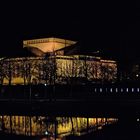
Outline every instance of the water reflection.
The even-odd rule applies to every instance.
[[[10,133],[14,134],[32,136],[43,136],[45,135],[49,137],[56,137],[54,136],[60,137],[64,137],[71,134],[76,135],[82,135],[100,129],[105,125],[108,125],[114,123],[118,121],[118,119],[114,118],[92,118],[74,117],[58,117],[40,116],[0,116],[0,130],[6,133]]]

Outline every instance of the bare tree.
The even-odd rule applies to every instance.
[[[0,61],[0,84],[3,85],[4,77],[5,77],[4,74],[4,68],[3,67],[4,61],[3,57]]]

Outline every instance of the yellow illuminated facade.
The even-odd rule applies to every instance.
[[[23,47],[26,48],[34,54],[34,56],[27,57],[7,58],[0,58],[0,85],[37,85],[41,84],[45,85],[66,84],[86,84],[86,82],[95,83],[109,82],[112,83],[116,81],[117,77],[117,65],[115,61],[111,60],[105,60],[100,57],[98,57],[87,55],[80,55],[82,54],[76,55],[75,54],[67,55],[64,50],[73,45],[77,45],[75,41],[68,40],[56,38],[46,38],[42,39],[27,40],[23,41]],[[7,116],[3,115],[5,116],[0,116],[0,130],[4,131],[8,133],[28,135],[28,136],[33,135],[44,135],[46,132],[51,133],[52,136],[56,131],[58,136],[62,137],[71,134],[77,135],[81,135],[89,131],[93,131],[97,129],[102,129],[103,126],[107,124],[112,124],[118,120],[114,118],[97,118],[63,117],[58,117],[52,118],[44,116]]]
[[[92,56],[86,56],[86,62],[85,60],[85,56],[78,56],[72,55],[74,56],[56,56],[50,57],[47,59],[45,59],[41,57],[17,58],[13,58],[7,59],[3,61],[3,69],[1,69],[1,74],[0,80],[1,84],[5,84],[5,85],[10,83],[14,85],[18,84],[25,85],[30,83],[35,84],[53,84],[55,83],[60,84],[65,83],[65,84],[69,82],[73,79],[85,79],[89,81],[104,81],[115,82],[115,81],[117,77],[117,66],[115,61],[109,60],[103,60],[100,58],[96,58]]]
[[[100,57],[91,56],[87,55],[73,55],[75,54],[67,55],[65,53],[65,49],[69,48],[71,45],[75,45],[77,43],[74,41],[67,40],[56,38],[44,38],[46,39],[41,39],[29,40],[23,41],[23,46],[24,48],[28,48],[35,56],[28,57],[10,58],[1,58],[0,63],[0,84],[5,85],[9,84],[11,85],[22,84],[20,85],[35,84],[66,84],[70,83],[71,85],[71,81],[79,81],[79,83],[83,81],[96,82],[115,82],[117,78],[117,65],[115,61],[111,60],[105,60]],[[47,58],[46,56],[47,53]]]

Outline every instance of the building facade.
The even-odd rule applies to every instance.
[[[28,47],[28,49],[35,55],[33,56],[26,57],[10,58],[2,58],[0,61],[0,84],[8,85],[15,85],[19,84],[23,85],[32,84],[47,84],[51,85],[56,84],[72,84],[72,83],[76,84],[88,82],[94,83],[95,82],[110,82],[112,83],[116,81],[117,77],[117,65],[115,61],[111,60],[106,60],[99,57],[78,54],[78,55],[73,54],[69,55],[65,55],[65,49],[67,49],[71,44],[76,43],[72,41],[58,40],[62,42],[61,43],[56,40],[56,39],[52,39],[51,38],[50,43],[48,39],[45,47],[45,41],[41,40],[42,42],[30,41],[24,41],[24,47]],[[37,49],[35,52],[34,42]],[[54,50],[53,44],[54,43],[55,48]],[[65,48],[65,44],[67,44],[66,46]],[[55,40],[55,42],[51,42],[54,41]],[[61,49],[61,51],[58,50]],[[31,42],[31,47],[30,45]],[[45,49],[48,48],[50,49]],[[42,53],[39,52],[41,51]],[[58,54],[59,51],[59,56]]]

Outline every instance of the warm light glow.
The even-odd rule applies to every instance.
[[[4,123],[5,129],[6,127],[5,131],[6,133],[10,133],[12,128],[12,132],[16,134],[31,135],[43,135],[45,134],[47,136],[54,137],[55,131],[57,128],[57,136],[62,137],[72,134],[77,135],[82,135],[86,133],[87,133],[87,129],[89,129],[89,132],[95,131],[95,130],[100,129],[105,125],[114,123],[118,120],[114,118],[91,118],[73,117],[56,117],[57,125],[58,126],[55,126],[55,122],[51,121],[52,122],[46,121],[47,117],[39,116],[38,117],[34,116],[31,117],[27,116],[0,116],[0,124]],[[11,123],[10,124],[10,119],[13,122]],[[0,129],[2,129],[1,127]]]
[[[46,84],[52,84],[48,82],[50,77],[51,78],[56,74],[57,76],[55,80],[55,83],[62,83],[67,81],[65,80],[70,80],[70,78],[86,78],[91,81],[98,80],[115,81],[117,77],[117,65],[115,61],[105,60],[100,59],[102,58],[98,58],[98,60],[94,59],[96,58],[91,56],[83,56],[78,55],[70,56],[58,56],[58,55],[54,57],[52,56],[47,59],[42,58],[42,57],[16,58],[7,59],[3,61],[3,66],[0,73],[4,73],[3,77],[3,84],[7,85],[8,84],[10,79],[12,85],[18,84],[22,85],[23,84],[29,84],[30,82],[33,84],[38,84],[40,83],[45,85],[46,87]],[[86,57],[87,59],[85,62],[84,58]],[[48,79],[44,80],[47,76]],[[11,73],[11,75],[8,74]],[[83,59],[80,58],[82,57]],[[9,68],[10,65],[10,70]]]
[[[70,46],[76,43],[75,41],[68,40],[56,38],[46,38],[42,39],[38,39],[28,40],[23,41],[23,47],[34,47],[39,49],[45,53],[49,52],[53,52],[57,50],[62,49],[62,48]]]

